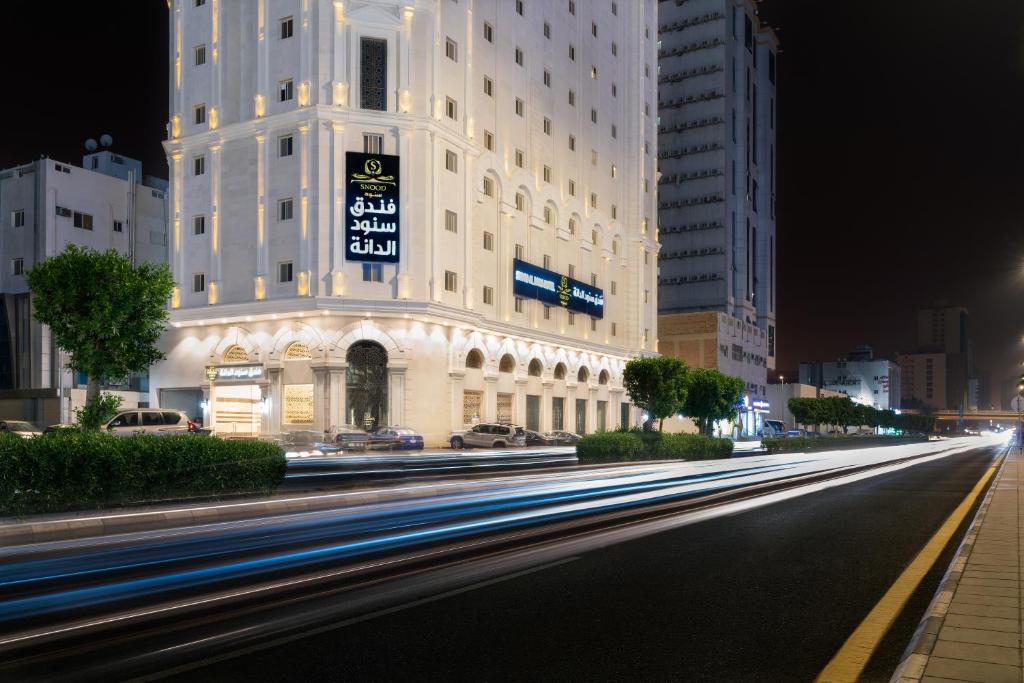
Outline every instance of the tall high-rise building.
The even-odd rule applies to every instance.
[[[735,340],[722,338],[713,345],[723,360],[739,353],[743,366],[741,375],[754,399],[764,399],[767,370],[775,368],[776,348],[776,219],[776,69],[778,42],[775,32],[761,24],[753,0],[689,0],[685,2],[659,2],[658,219],[662,249],[659,259],[659,308],[662,346],[674,341],[663,330],[691,327],[689,316],[706,317],[708,311],[720,312],[735,322],[715,325],[722,332],[744,327],[751,342],[734,351]]]
[[[443,443],[450,431],[481,421],[516,422],[532,428],[590,431],[635,421],[620,379],[627,359],[656,349],[657,261],[655,183],[657,31],[655,3],[516,0],[364,0],[172,0],[170,4],[170,114],[167,151],[171,173],[172,267],[177,283],[164,362],[153,370],[153,397],[160,405],[199,412],[216,432],[262,433],[401,423],[423,432],[429,443]]]

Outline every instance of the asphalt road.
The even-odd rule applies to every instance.
[[[242,651],[241,655],[177,673],[180,680],[563,680],[810,681],[816,675],[997,456],[999,449],[990,446],[743,512],[576,554],[540,568],[515,572],[296,637],[274,646]],[[887,680],[926,607],[962,535],[962,528],[881,645],[865,674],[865,680]]]

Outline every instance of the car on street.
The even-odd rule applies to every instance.
[[[71,424],[56,424],[47,426],[43,431],[43,434],[49,434],[73,431],[78,431],[78,426]]]
[[[192,433],[196,431],[196,426],[188,417],[186,413],[182,411],[151,409],[134,409],[121,411],[105,424],[106,431],[118,435],[167,435]]]
[[[786,437],[806,437],[810,436],[808,432],[803,429],[798,428],[794,429],[791,429],[784,433]]]
[[[369,432],[353,425],[332,426],[329,432],[330,440],[341,446],[344,451],[365,451],[371,444],[371,436]]]
[[[338,454],[343,450],[338,443],[325,441],[323,433],[310,430],[297,430],[299,431],[285,432],[279,439],[279,445],[288,457],[303,457]]]
[[[780,420],[770,420],[765,420],[763,426],[759,435],[763,437],[774,437],[785,436],[787,431],[784,422]]]
[[[424,446],[423,436],[408,427],[393,426],[379,428],[370,433],[370,446],[375,449],[380,448],[385,448],[389,450],[422,450]]]
[[[503,448],[513,446],[524,446],[526,442],[525,428],[516,425],[489,423],[480,423],[469,430],[453,432],[449,438],[449,443],[452,448],[457,449],[468,447]]]
[[[0,432],[7,432],[23,438],[32,438],[41,435],[42,431],[26,421],[5,420],[0,422]]]
[[[532,430],[527,429],[525,432],[525,446],[547,446],[552,445],[552,440],[549,435]]]
[[[556,430],[545,433],[545,436],[551,441],[551,445],[559,445],[563,446],[570,445],[574,445],[580,440],[580,436],[574,433],[560,430]]]

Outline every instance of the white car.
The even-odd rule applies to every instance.
[[[182,434],[196,431],[196,427],[183,411],[152,409],[135,409],[121,411],[105,425],[106,431],[119,435],[131,435],[142,434],[157,435]]]
[[[7,420],[5,421],[0,421],[0,432],[9,432],[23,438],[32,438],[40,435],[42,432],[31,424],[24,421],[17,421]]]

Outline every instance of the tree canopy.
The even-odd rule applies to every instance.
[[[736,405],[743,393],[744,384],[741,379],[727,375],[713,369],[696,368],[689,371],[686,396],[683,407],[683,412],[696,421],[702,434],[710,435],[715,422],[720,420],[735,419],[737,412]]]
[[[626,365],[623,376],[623,384],[633,404],[647,412],[650,419],[659,421],[659,430],[663,427],[663,419],[681,411],[686,397],[688,368],[684,362],[676,358],[666,356],[631,359]]]

